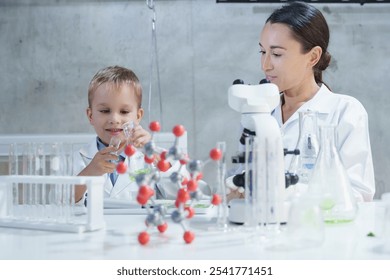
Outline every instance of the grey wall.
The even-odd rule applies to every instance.
[[[152,12],[147,7],[145,1],[51,0],[0,0],[0,134],[17,133],[58,133],[93,132],[85,115],[87,88],[90,79],[97,70],[105,66],[117,64],[132,68],[142,81],[144,89],[144,106],[147,112],[150,77],[151,22]],[[163,114],[161,120],[155,72],[152,81],[152,113],[145,116],[144,125],[150,120],[159,119],[163,124],[163,130],[168,131],[176,124],[183,124],[188,130],[190,154],[192,158],[204,159],[217,140],[226,140],[230,156],[236,152],[239,121],[239,115],[229,108],[227,102],[227,89],[235,78],[242,78],[248,83],[257,83],[261,77],[258,37],[265,19],[278,4],[217,4],[212,0],[155,0],[157,15],[157,33]],[[331,40],[330,51],[333,56],[333,61],[325,76],[326,81],[334,91],[354,96],[362,102],[368,111],[377,187],[377,198],[383,191],[390,191],[390,186],[385,178],[389,161],[387,146],[390,137],[385,120],[390,106],[387,83],[390,69],[390,4],[315,4],[326,16],[331,29]]]

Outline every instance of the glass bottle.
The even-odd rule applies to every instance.
[[[357,204],[352,192],[351,184],[346,170],[341,161],[338,150],[336,149],[335,142],[336,137],[334,125],[324,125],[320,127],[320,149],[316,164],[309,182],[309,191],[317,199],[321,209],[323,210],[324,221],[327,223],[343,223],[353,221],[355,218],[357,210]]]
[[[290,165],[289,171],[298,174],[299,178],[299,183],[308,184],[309,180],[315,164],[318,155],[319,149],[319,144],[317,134],[317,112],[308,110],[299,112],[299,137],[296,148],[300,151],[299,155],[294,156]]]

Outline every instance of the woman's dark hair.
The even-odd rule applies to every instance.
[[[315,79],[317,83],[323,83],[322,78],[322,72],[330,65],[331,56],[327,50],[329,42],[329,27],[322,13],[316,8],[304,2],[290,2],[273,12],[266,21],[266,23],[278,23],[285,24],[290,27],[293,36],[297,41],[301,43],[304,53],[309,52],[314,47],[318,46],[322,48],[322,54],[320,59],[313,69]]]

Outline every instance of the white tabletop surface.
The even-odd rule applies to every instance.
[[[337,260],[346,259],[350,260],[357,259],[390,259],[390,253],[383,249],[384,237],[382,233],[382,228],[384,217],[384,206],[380,203],[366,203],[359,205],[358,215],[355,221],[349,224],[325,226],[325,241],[319,246],[304,249],[286,250],[276,250],[267,248],[268,242],[263,239],[258,232],[250,231],[245,231],[243,226],[229,225],[233,230],[226,232],[211,229],[215,224],[208,214],[198,214],[186,224],[196,235],[195,240],[190,244],[186,244],[183,240],[183,230],[180,225],[173,223],[168,217],[168,230],[162,234],[155,229],[151,230],[151,238],[149,243],[145,246],[140,245],[137,240],[138,233],[146,229],[144,222],[146,215],[105,215],[106,229],[81,234],[7,228],[0,228],[0,259],[9,260],[34,259],[38,260],[89,259],[93,260],[108,259],[114,260],[121,259],[136,259],[140,260],[159,259],[173,260],[178,259],[226,259],[233,260],[256,259],[279,260],[293,259],[300,260],[304,259]],[[371,238],[366,235],[372,231],[376,236]]]

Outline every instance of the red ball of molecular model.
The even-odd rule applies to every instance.
[[[175,202],[175,208],[171,214],[171,220],[175,223],[180,224],[184,230],[183,238],[186,243],[190,243],[195,239],[195,234],[186,227],[185,219],[190,219],[194,216],[195,212],[193,205],[202,198],[203,194],[198,187],[198,182],[202,177],[201,166],[202,168],[202,162],[198,160],[190,160],[187,154],[181,153],[178,147],[178,140],[185,132],[185,128],[181,125],[177,125],[173,127],[172,132],[176,138],[173,145],[168,151],[155,146],[153,139],[155,133],[159,132],[161,128],[159,122],[154,121],[150,123],[149,128],[152,133],[152,140],[145,145],[143,149],[145,162],[150,166],[150,172],[146,174],[139,174],[135,176],[139,189],[138,188],[137,202],[143,206],[147,211],[147,215],[145,220],[146,230],[141,232],[138,236],[138,240],[140,244],[145,245],[150,241],[150,235],[148,231],[153,227],[156,227],[158,231],[162,233],[166,231],[168,227],[166,220],[167,210],[165,206],[157,203],[154,197],[154,191],[153,186],[160,181],[161,172],[165,172],[173,166],[172,162],[179,162],[179,168],[171,173],[169,177],[170,181],[178,186],[178,190]],[[220,161],[222,157],[222,153],[219,149],[215,148],[210,151],[210,159],[216,161]],[[125,147],[125,151],[126,156],[130,157],[135,154],[136,150],[130,143]],[[127,166],[121,161],[117,166],[117,172],[123,174],[127,172]],[[222,200],[218,194],[214,194],[210,202],[214,205],[219,205]],[[186,166],[190,175],[188,179],[181,171]],[[124,128],[125,135],[128,136],[129,128]]]

